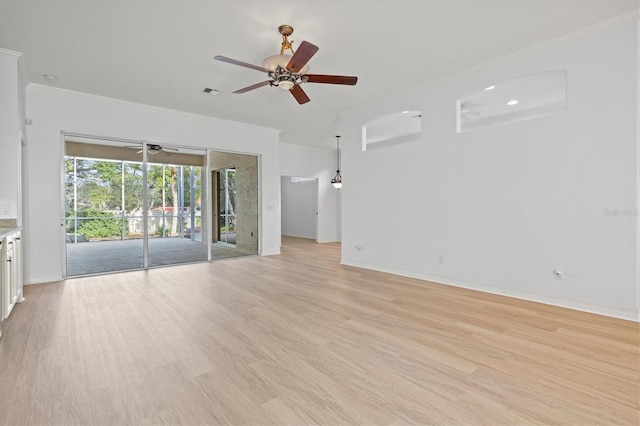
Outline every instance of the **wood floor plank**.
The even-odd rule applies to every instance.
[[[640,343],[638,323],[340,265],[340,244],[317,244],[305,239],[283,238],[282,254],[83,278],[25,287],[26,301],[18,305],[3,326],[4,334],[0,342],[0,425],[29,424],[265,424],[562,424],[639,425]]]

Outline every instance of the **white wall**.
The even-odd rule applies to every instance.
[[[261,195],[260,211],[261,253],[267,255],[279,253],[280,241],[280,196],[278,130],[271,129],[106,98],[54,89],[31,84],[27,89],[27,116],[34,121],[28,128],[28,139],[29,175],[27,212],[30,230],[27,246],[28,255],[32,260],[30,270],[30,283],[60,280],[64,245],[60,219],[64,216],[62,201],[62,131],[135,140],[145,140],[155,143],[207,148],[259,155]]]
[[[281,176],[281,229],[282,235],[307,238],[316,240],[317,204],[317,179],[303,182],[292,183],[290,176]]]
[[[343,140],[356,142],[343,144],[343,169],[350,172],[342,191],[342,217],[343,263],[626,318],[638,320],[637,285],[637,215],[615,216],[610,212],[634,210],[638,205],[637,133],[638,107],[638,53],[637,18],[628,18],[527,50],[422,87],[342,114]],[[568,110],[567,114],[456,134],[455,100],[495,83],[533,72],[565,69],[568,74]],[[361,125],[373,118],[404,110],[422,110],[422,137],[419,141],[363,152],[360,148]],[[564,271],[564,281],[554,280],[552,270]]]
[[[636,199],[636,253],[640,255],[640,195]],[[636,297],[638,316],[640,316],[640,260],[636,264]],[[640,193],[640,148],[636,144],[636,169],[637,173],[636,180],[636,194]],[[636,72],[637,81],[636,82],[636,117],[640,117],[640,72]],[[636,52],[636,70],[640,71],[640,25],[638,23],[636,34],[637,39]],[[640,119],[636,119],[636,141],[640,142]]]
[[[327,150],[280,143],[280,176],[295,176],[314,177],[318,179],[318,201],[317,242],[320,243],[340,241],[339,226],[339,201],[340,193],[330,183],[335,174],[336,162],[336,150]]]

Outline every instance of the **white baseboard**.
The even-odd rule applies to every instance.
[[[316,238],[315,236],[301,235],[286,233],[288,234],[283,233],[282,236],[294,237],[299,238],[303,238],[307,239],[316,240]]]
[[[560,307],[606,316],[637,322],[640,322],[640,312],[628,311],[613,309],[607,307],[595,306],[572,301],[557,299],[524,292],[512,291],[494,287],[483,285],[479,283],[472,283],[454,280],[437,276],[429,276],[420,274],[416,274],[391,268],[382,268],[378,266],[357,262],[342,259],[340,264],[366,269],[427,281],[450,286],[463,288],[482,292],[524,300]]]
[[[60,275],[60,277],[42,278],[33,279],[28,283],[24,283],[23,285],[25,286],[30,285],[45,284],[55,282],[63,281],[63,279]]]

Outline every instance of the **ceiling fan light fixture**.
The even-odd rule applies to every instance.
[[[294,87],[295,83],[291,81],[287,80],[283,80],[278,83],[278,87],[284,90],[290,90]]]
[[[263,67],[273,72],[277,71],[278,66],[286,70],[288,64],[292,57],[291,55],[280,54],[282,55],[275,55],[267,57],[263,62]],[[304,74],[309,70],[309,66],[305,65],[301,70],[296,73],[300,74]]]

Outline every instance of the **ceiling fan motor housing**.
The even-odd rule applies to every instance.
[[[300,73],[294,73],[279,65],[278,65],[276,69],[268,75],[271,79],[270,84],[272,86],[276,86],[286,90],[290,90],[293,86],[301,84],[305,82],[304,76]]]

